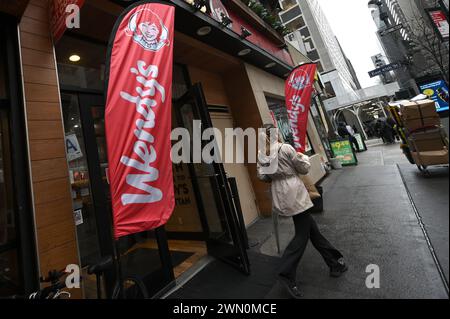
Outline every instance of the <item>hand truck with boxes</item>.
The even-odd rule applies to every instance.
[[[426,100],[410,101],[405,101],[390,103],[388,108],[392,117],[396,123],[396,130],[402,141],[401,147],[404,153],[410,162],[418,167],[421,172],[428,173],[427,167],[435,165],[449,165],[449,157],[448,153],[449,143],[448,138],[441,124],[440,118],[436,110],[435,102],[427,99]]]

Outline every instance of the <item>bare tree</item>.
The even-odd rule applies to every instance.
[[[439,2],[436,0],[416,0],[419,11],[412,9],[414,13],[409,22],[410,39],[409,39],[412,50],[424,54],[424,58],[430,62],[426,67],[428,68],[430,72],[439,72],[447,83],[449,83],[449,55],[448,42],[443,42],[441,38],[437,35],[425,9],[433,7],[439,7]],[[413,1],[411,1],[411,6],[413,6]]]

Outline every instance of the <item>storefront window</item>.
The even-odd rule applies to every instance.
[[[66,148],[69,167],[69,174],[72,190],[72,200],[81,261],[82,267],[96,262],[100,258],[95,213],[90,183],[86,153],[79,108],[78,98],[76,94],[67,94],[63,93],[61,96],[63,112],[66,141]]]
[[[0,99],[5,99],[7,98],[6,79],[6,72],[5,67],[4,58],[2,55],[1,49],[0,51]]]
[[[321,107],[320,101],[318,97],[314,97],[311,106],[311,114],[313,118],[315,124],[323,145],[328,155],[331,156],[331,151],[328,139],[328,134],[326,128],[325,120],[322,115],[324,113],[321,113],[319,108]]]
[[[58,43],[56,47],[56,51],[58,63],[58,71],[60,84],[64,87],[88,89],[102,91],[104,87],[104,81],[106,46],[104,45],[93,43],[69,36],[64,36]]]
[[[173,82],[172,96],[173,100],[176,100],[183,96],[188,90],[187,80],[186,78],[185,67],[181,65],[177,64],[173,64],[173,79],[172,84]]]
[[[276,121],[283,141],[292,145],[294,144],[293,135],[291,129],[288,112],[284,102],[282,100],[270,97],[266,97],[268,105],[273,117]],[[307,134],[305,154],[311,156],[315,154],[314,150],[312,147],[309,136]]]
[[[17,238],[15,217],[13,205],[12,190],[12,184],[11,167],[9,143],[9,135],[8,118],[6,109],[2,109],[2,101],[0,98],[0,296],[4,296],[16,294],[20,292],[22,284],[19,270]]]
[[[96,298],[96,278],[86,274],[86,266],[100,261],[101,253],[106,254],[105,249],[106,243],[101,242],[108,232],[107,227],[112,227],[111,223],[96,225],[106,221],[103,214],[111,214],[111,199],[107,177],[108,166],[105,133],[105,109],[103,97],[106,49],[106,45],[91,42],[67,35],[58,42],[56,50],[59,78],[62,91],[61,95],[69,173],[72,189],[72,200],[81,262],[83,269],[83,282],[85,297]],[[168,284],[172,279],[170,274],[169,253],[160,238],[163,234],[164,230],[156,230],[133,235],[125,236],[115,243],[121,254],[122,274],[137,276],[145,282],[150,293],[156,293]],[[178,99],[189,90],[184,66],[173,64],[173,100]],[[171,251],[173,266],[178,265],[186,256],[176,251]],[[74,55],[78,56],[78,61],[71,61]],[[190,222],[187,215],[185,224]]]
[[[16,219],[14,206],[13,187],[12,164],[11,160],[10,119],[10,104],[8,91],[7,70],[7,61],[5,53],[4,31],[2,23],[0,21],[0,41],[2,44],[0,46],[0,297],[13,295],[21,293],[23,288],[21,269],[18,258],[19,254],[18,233],[18,226]]]

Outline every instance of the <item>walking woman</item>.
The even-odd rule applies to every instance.
[[[294,298],[301,298],[302,294],[297,285],[296,280],[297,268],[305,250],[309,239],[321,255],[330,269],[330,276],[335,277],[341,276],[348,268],[344,261],[343,256],[320,232],[316,223],[309,212],[313,205],[306,188],[299,175],[306,175],[311,167],[308,156],[297,152],[290,144],[281,143],[278,136],[278,130],[270,123],[265,127],[265,133],[260,138],[265,141],[265,150],[259,150],[258,157],[257,173],[260,180],[271,183],[271,190],[273,205],[273,210],[282,216],[292,217],[295,227],[295,236],[287,247],[283,256],[278,276],[280,282]]]

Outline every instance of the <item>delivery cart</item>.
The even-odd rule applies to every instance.
[[[395,129],[401,140],[401,149],[411,164],[415,164],[421,172],[428,173],[427,167],[438,165],[449,165],[449,160],[448,153],[449,143],[448,138],[440,123],[440,119],[435,110],[434,102],[430,100],[424,100],[420,101],[404,101],[389,104],[388,109],[396,124]]]
[[[442,128],[438,126],[433,127],[428,127],[417,130],[408,136],[408,144],[413,159],[419,170],[424,173],[428,173],[427,169],[429,166],[442,165],[449,165],[449,156],[448,152],[449,144],[448,138]]]

